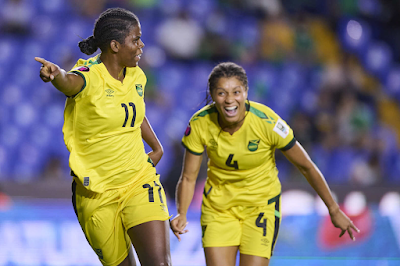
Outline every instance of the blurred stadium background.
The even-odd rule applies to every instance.
[[[80,57],[88,58],[80,52],[76,43],[92,34],[94,20],[107,7],[123,6],[138,15],[141,22],[145,49],[140,65],[148,76],[146,91],[147,116],[166,150],[158,168],[170,202],[170,213],[175,214],[174,189],[181,170],[183,149],[180,140],[191,115],[204,104],[208,74],[216,63],[229,60],[241,64],[247,70],[250,86],[249,99],[269,105],[293,127],[295,134],[324,174],[340,204],[361,230],[356,242],[338,238],[339,231],[331,225],[324,206],[301,175],[277,151],[277,162],[283,187],[283,219],[279,239],[270,265],[371,265],[383,266],[400,265],[400,2],[394,0],[118,0],[0,0],[0,265],[100,265],[84,238],[70,204],[70,182],[67,150],[64,145],[62,133],[64,97],[49,84],[44,84],[38,76],[40,65],[33,60],[35,56],[43,57],[69,70]],[[189,232],[180,243],[171,235],[171,251],[174,265],[204,265],[199,219],[199,213],[205,170],[204,166],[199,177],[198,187],[189,215]]]

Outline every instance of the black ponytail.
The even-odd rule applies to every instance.
[[[94,36],[87,37],[89,38],[80,41],[78,45],[82,53],[87,54],[85,55],[90,55],[96,52],[98,48],[96,41]]]

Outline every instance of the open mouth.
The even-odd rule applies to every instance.
[[[138,60],[140,60],[142,55],[142,53],[139,54],[134,57]]]
[[[231,107],[224,107],[224,109],[227,115],[230,116],[235,116],[237,112],[238,108],[238,106],[233,106]]]

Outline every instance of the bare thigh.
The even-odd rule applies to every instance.
[[[229,246],[227,247],[205,247],[204,249],[206,260],[206,265],[209,266],[235,266],[236,262],[236,257],[238,249],[238,246]]]
[[[240,254],[240,266],[268,266],[269,264],[269,259],[262,257],[250,255],[242,254]]]
[[[135,248],[137,254],[141,265],[152,266],[164,266],[171,265],[170,249],[169,230],[169,226],[168,221],[151,221],[133,227],[128,230],[128,233],[131,239],[132,243]]]

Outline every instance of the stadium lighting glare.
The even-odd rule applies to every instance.
[[[400,215],[400,193],[396,192],[387,192],[382,198],[379,204],[379,210],[382,216]]]
[[[345,197],[344,202],[344,207],[346,211],[349,215],[355,216],[360,214],[364,211],[367,206],[367,202],[364,193],[357,191],[353,191],[355,192],[351,192]]]
[[[285,215],[306,215],[310,214],[314,212],[314,197],[309,193],[305,191],[297,190],[288,190],[290,191],[283,192],[282,195],[282,213]]]
[[[347,24],[346,30],[347,28],[347,33],[353,40],[357,41],[361,39],[363,33],[363,29],[361,25],[358,21],[352,20],[350,20]]]

